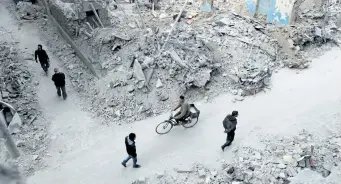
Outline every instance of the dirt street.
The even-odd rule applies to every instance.
[[[166,118],[167,115],[135,123],[133,126],[127,125],[119,129],[108,128],[99,135],[92,137],[97,137],[95,146],[85,149],[78,149],[64,157],[61,163],[41,172],[29,179],[30,183],[42,184],[47,183],[99,183],[108,184],[113,182],[125,183],[161,170],[169,170],[173,168],[188,167],[194,163],[199,162],[214,166],[218,165],[217,159],[231,160],[232,150],[238,146],[246,145],[257,148],[262,147],[256,136],[260,134],[273,134],[283,136],[292,136],[302,129],[306,129],[320,136],[327,136],[336,127],[340,127],[339,120],[340,96],[341,88],[336,84],[341,78],[337,70],[340,66],[339,57],[340,59],[339,49],[334,49],[313,63],[313,67],[309,70],[297,74],[293,71],[284,70],[275,76],[273,89],[265,94],[261,94],[254,98],[250,97],[238,104],[231,104],[231,96],[221,96],[209,104],[197,104],[202,113],[198,125],[192,129],[184,130],[178,127],[167,135],[161,136],[154,133],[155,124]],[[236,139],[232,147],[221,153],[220,146],[226,137],[222,132],[222,126],[221,122],[227,112],[237,108],[240,113],[239,123],[236,134]],[[124,168],[119,164],[125,155],[123,139],[130,132],[136,132],[139,162],[143,167],[137,171],[131,168]]]
[[[48,153],[42,159],[47,163],[47,168],[37,172],[27,180],[29,184],[107,184],[112,183],[125,184],[141,177],[145,177],[158,171],[169,170],[176,168],[187,168],[198,162],[214,167],[218,167],[222,158],[228,162],[232,159],[233,150],[243,145],[258,148],[264,146],[258,139],[259,135],[293,136],[303,129],[306,129],[318,136],[324,137],[340,128],[341,87],[339,83],[341,76],[339,71],[341,55],[340,48],[334,48],[323,56],[314,60],[309,70],[302,71],[284,69],[274,75],[272,89],[253,97],[247,97],[244,101],[236,103],[231,102],[234,97],[230,95],[223,95],[214,99],[211,103],[196,102],[197,107],[201,110],[201,116],[198,123],[194,128],[188,129],[176,127],[168,134],[162,136],[155,134],[155,127],[158,123],[167,118],[168,114],[121,126],[110,126],[102,125],[87,112],[82,111],[78,103],[80,99],[67,83],[68,99],[64,101],[57,97],[55,88],[51,80],[53,68],[62,64],[50,53],[51,63],[49,77],[44,76],[43,72],[39,65],[30,61],[30,67],[36,74],[39,83],[38,90],[39,102],[46,116],[51,122],[49,137],[52,141],[48,149]],[[23,23],[18,30],[18,21],[13,19],[3,5],[11,0],[3,0],[0,4],[0,25],[12,31],[18,40],[22,51],[33,53],[38,43],[43,43],[34,22]],[[238,110],[240,115],[238,121],[235,140],[231,147],[222,152],[220,146],[224,143],[225,137],[222,125],[222,119],[233,110]],[[137,146],[138,162],[143,167],[134,170],[129,163],[127,168],[123,168],[120,163],[126,154],[123,138],[133,131],[137,134]]]

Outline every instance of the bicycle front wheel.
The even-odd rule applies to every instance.
[[[162,135],[163,134],[167,134],[173,127],[173,125],[171,121],[169,120],[167,120],[158,124],[155,130],[157,131],[155,132]]]

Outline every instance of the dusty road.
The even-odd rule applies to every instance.
[[[327,135],[336,127],[340,127],[341,87],[339,83],[341,76],[339,71],[341,55],[340,49],[333,49],[324,56],[314,61],[310,69],[297,73],[292,70],[283,70],[273,77],[273,87],[271,91],[247,98],[242,102],[235,104],[231,102],[232,97],[228,95],[221,96],[206,104],[201,102],[195,103],[202,112],[198,125],[191,129],[175,128],[169,134],[160,136],[155,133],[155,125],[167,117],[166,115],[119,127],[114,126],[108,127],[99,124],[86,112],[81,111],[76,102],[80,100],[68,85],[69,98],[66,102],[57,98],[54,86],[50,78],[43,76],[40,66],[32,62],[30,67],[36,72],[39,83],[39,99],[46,116],[52,120],[49,132],[52,139],[48,154],[44,159],[49,166],[46,170],[38,172],[28,180],[28,184],[90,184],[97,183],[104,184],[115,183],[124,184],[143,176],[147,176],[159,170],[168,170],[179,167],[187,167],[198,161],[212,166],[218,166],[217,159],[224,159],[228,161],[232,155],[232,150],[241,145],[248,145],[254,147],[262,147],[257,137],[260,134],[277,134],[283,136],[290,136],[303,129],[307,129],[321,136]],[[19,31],[17,21],[12,19],[8,11],[1,4],[0,9],[1,20],[0,25],[12,30],[20,43],[21,49],[33,52],[37,44],[42,43],[38,34],[37,28],[34,23],[24,23]],[[225,139],[221,123],[226,114],[236,109],[240,112],[239,123],[237,129],[235,143],[223,153],[220,148]],[[137,138],[138,162],[143,166],[139,169],[124,168],[119,164],[125,156],[124,137],[131,132],[136,132]],[[59,64],[58,59],[53,57],[51,69]]]

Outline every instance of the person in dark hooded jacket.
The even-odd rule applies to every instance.
[[[227,133],[226,143],[225,144],[221,146],[221,147],[224,152],[225,147],[230,146],[234,139],[236,127],[237,123],[238,111],[233,111],[232,114],[227,115],[224,120],[223,123],[223,124],[225,131],[223,132]]]
[[[130,133],[125,139],[126,150],[128,154],[128,156],[121,164],[125,167],[126,167],[126,163],[131,159],[133,159],[133,168],[138,168],[141,166],[137,164],[137,156],[135,143],[136,135],[134,133]]]

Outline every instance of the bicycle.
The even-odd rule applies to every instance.
[[[161,134],[166,134],[175,126],[181,125],[186,128],[190,128],[197,124],[199,118],[200,112],[194,105],[195,104],[190,104],[191,108],[192,108],[196,111],[194,112],[190,112],[190,114],[184,121],[180,121],[178,124],[176,120],[175,120],[173,116],[170,116],[169,119],[162,122],[157,125],[155,129],[156,133]],[[166,131],[165,132],[161,132],[158,128],[161,128]]]

